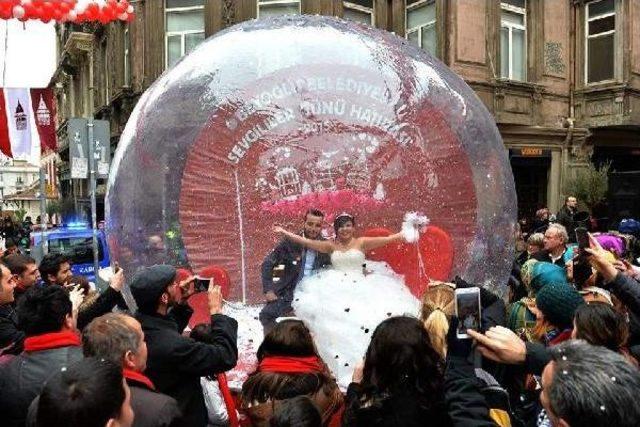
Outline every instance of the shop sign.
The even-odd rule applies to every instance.
[[[513,148],[509,150],[510,156],[513,157],[542,157],[547,158],[551,157],[551,150],[545,149],[538,147],[522,147],[520,148]]]

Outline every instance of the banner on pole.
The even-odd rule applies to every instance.
[[[51,88],[45,88],[43,89],[31,89],[31,104],[35,114],[35,119],[36,129],[40,140],[41,150],[43,153],[48,150],[57,150],[56,125],[56,110],[55,99]]]
[[[8,127],[8,131],[11,149],[11,154],[12,158],[30,160],[31,155],[32,141],[31,125],[33,118],[33,111],[32,111],[30,94],[28,89],[14,88],[4,90]]]
[[[25,160],[34,165],[40,165],[40,153],[50,150],[56,150],[57,146],[55,97],[51,88],[34,89],[22,88],[2,88],[0,92],[0,151],[7,156],[19,160]]]
[[[89,148],[87,127],[88,119],[78,118],[69,118],[67,124],[67,130],[69,141],[69,151],[71,175],[71,179],[84,179],[88,178],[89,164],[88,160]]]
[[[96,178],[108,178],[110,162],[110,125],[109,121],[103,120],[94,120],[94,132],[93,132],[95,144],[96,174]]]

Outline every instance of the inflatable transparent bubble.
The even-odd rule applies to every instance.
[[[326,213],[326,236],[332,236],[331,218],[345,211],[355,216],[358,233],[372,235],[399,231],[405,212],[418,211],[429,217],[430,225],[418,244],[398,244],[368,255],[386,261],[399,273],[404,274],[416,295],[431,280],[446,280],[457,276],[504,293],[513,254],[516,196],[507,154],[492,116],[464,81],[434,57],[391,33],[329,17],[293,16],[242,23],[211,37],[164,74],[142,96],[128,122],[115,155],[107,191],[107,227],[110,251],[127,271],[162,262],[187,266],[196,272],[209,264],[224,267],[231,277],[231,299],[252,302],[262,301],[261,262],[278,241],[271,229],[276,224],[300,232],[305,211],[313,207]]]

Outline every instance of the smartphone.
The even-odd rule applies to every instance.
[[[211,278],[204,278],[197,276],[196,275],[194,282],[194,290],[196,293],[200,292],[204,292],[208,291],[210,283],[211,283],[213,279]]]
[[[575,284],[579,289],[583,287],[584,283],[590,278],[593,272],[587,259],[588,253],[583,249],[589,248],[590,246],[589,237],[587,229],[583,227],[577,227],[575,230],[575,234],[579,249],[579,254],[573,261],[573,280]]]
[[[589,238],[587,229],[583,227],[577,227],[575,230],[576,241],[577,241],[579,249],[582,250],[586,248],[589,248],[590,246]]]
[[[480,329],[481,310],[480,299],[480,289],[477,287],[472,287],[468,288],[460,288],[455,290],[455,306],[456,314],[459,320],[456,336],[460,339],[467,339],[471,337],[465,332],[469,329],[478,330]]]

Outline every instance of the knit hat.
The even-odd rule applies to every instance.
[[[173,266],[167,265],[155,265],[153,266],[144,268],[136,273],[133,278],[130,286],[132,294],[138,307],[138,311],[142,313],[153,313],[156,309],[161,296],[173,282],[176,276],[176,270]]]
[[[524,284],[530,296],[534,296],[541,288],[550,283],[567,283],[566,273],[565,269],[555,264],[547,262],[535,261],[531,263],[529,259],[525,264],[521,273]]]
[[[554,326],[560,329],[564,329],[571,326],[573,321],[574,315],[577,308],[585,302],[580,294],[571,286],[565,283],[549,283],[540,289],[536,296],[536,306],[542,313],[547,321]]]

